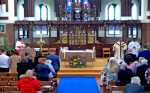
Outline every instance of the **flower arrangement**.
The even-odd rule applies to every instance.
[[[86,66],[86,62],[78,56],[74,56],[71,58],[70,65],[72,67],[77,68],[81,68]]]

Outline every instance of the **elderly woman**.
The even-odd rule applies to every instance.
[[[124,91],[124,93],[144,93],[144,88],[145,87],[141,86],[141,82],[140,78],[136,76],[137,77],[132,77],[131,79],[131,83],[126,85]]]
[[[17,83],[18,88],[20,92],[21,93],[38,93],[36,92],[41,91],[41,87],[39,82],[36,78],[36,77],[33,76],[33,71],[31,70],[27,70],[26,74],[20,76],[20,79]]]
[[[105,65],[103,73],[101,76],[101,81],[105,81],[100,83],[102,83],[102,86],[104,82],[115,81],[117,80],[117,75],[119,67],[118,62],[117,64],[117,59],[115,57],[111,57],[106,65]]]

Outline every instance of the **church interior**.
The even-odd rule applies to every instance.
[[[150,0],[0,0],[0,93],[150,93],[150,78],[147,77],[150,75],[150,5]]]

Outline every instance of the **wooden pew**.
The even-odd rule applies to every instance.
[[[0,73],[0,93],[19,93],[18,89],[16,85],[17,81],[17,74],[15,73]],[[48,81],[40,81],[40,83],[42,87],[43,90],[44,88],[44,91],[48,91],[50,93],[54,91],[57,85],[57,80],[52,78],[53,79],[51,79]]]
[[[111,92],[112,93],[124,93],[124,90],[125,86],[111,86],[110,90]]]
[[[17,73],[5,73],[1,72],[0,75],[0,93],[17,93],[18,90],[16,85],[17,77]]]

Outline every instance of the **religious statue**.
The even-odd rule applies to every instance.
[[[114,52],[114,57],[118,59],[123,59],[125,50],[127,49],[127,44],[124,42],[120,40],[121,41],[116,42],[113,46],[113,49],[115,53]]]

